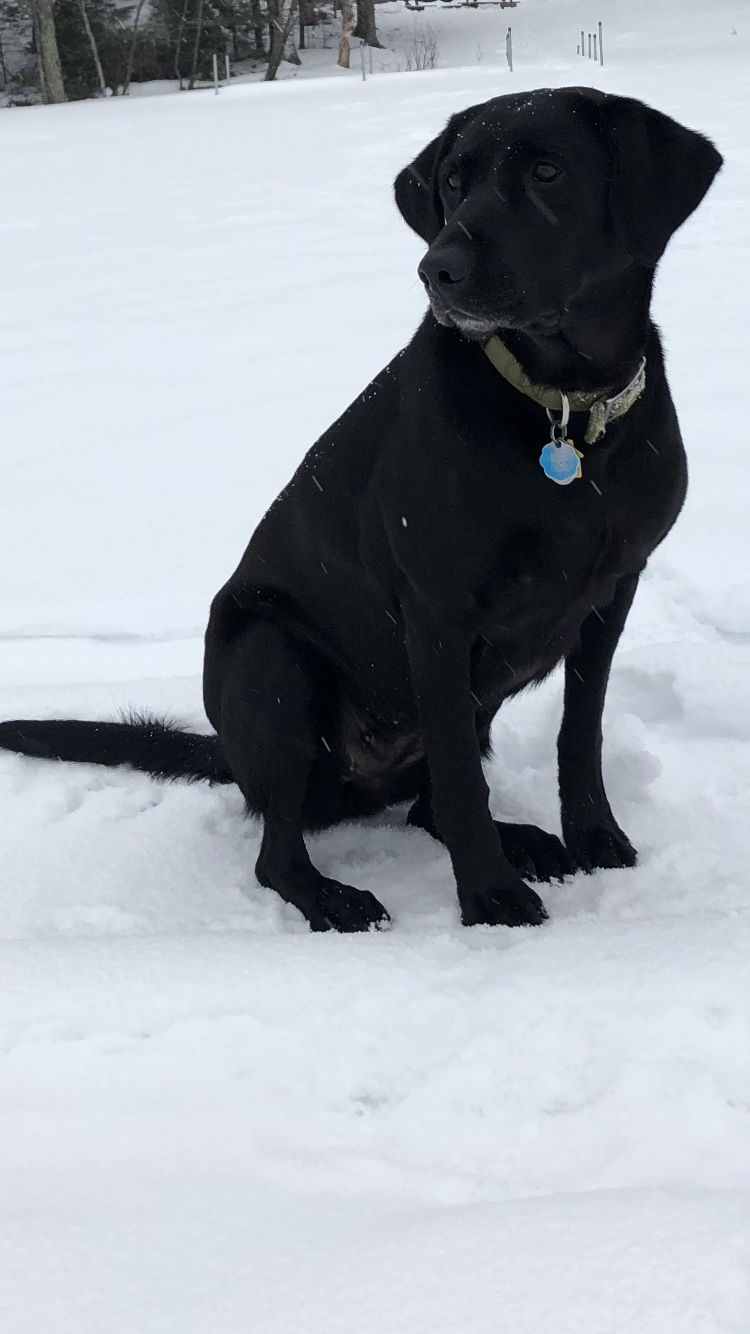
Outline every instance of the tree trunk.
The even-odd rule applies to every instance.
[[[370,46],[382,49],[382,45],[377,37],[375,14],[375,0],[357,0],[357,20],[352,34]]]
[[[268,28],[268,65],[263,81],[272,81],[276,75],[284,48],[279,46],[280,38],[280,25],[281,19],[280,0],[266,0],[266,8]]]
[[[188,90],[193,90],[196,79],[199,55],[200,41],[202,33],[203,11],[203,0],[196,0],[196,13],[195,22],[196,26],[195,37],[188,86]]]
[[[265,42],[264,21],[259,0],[251,0],[251,16],[254,33],[255,45],[257,53],[261,58],[265,55]]]
[[[85,0],[79,0],[79,7],[85,31],[91,50],[94,62],[102,96],[106,98],[107,87],[99,55],[97,44],[89,21]]]
[[[61,103],[67,101],[62,75],[51,0],[32,0],[31,11],[37,49],[40,81],[44,103]]]
[[[352,11],[351,0],[341,0],[341,31],[339,43],[337,63],[339,67],[347,69],[350,67],[350,41],[352,30]]]
[[[269,15],[271,30],[271,50],[268,64],[264,77],[264,81],[274,81],[282,58],[289,58],[286,53],[290,35],[292,31],[297,9],[297,0],[289,0],[285,12],[280,4],[269,5]],[[298,56],[297,63],[301,63]]]
[[[9,87],[9,83],[8,72],[6,64],[4,50],[1,37],[0,38],[0,68],[2,69],[3,83],[3,88],[6,89]]]
[[[133,26],[125,76],[122,91],[123,96],[127,94],[132,76],[138,26],[141,13],[145,0],[138,0]]]
[[[306,49],[306,28],[315,24],[315,18],[312,0],[298,0],[299,18],[299,49]]]
[[[174,65],[175,76],[179,81],[180,90],[183,91],[183,78],[180,66],[180,59],[183,36],[186,19],[189,0],[183,0],[183,5],[180,17],[176,41]]]
[[[297,50],[294,39],[294,19],[298,10],[298,0],[294,0],[292,20],[288,32],[283,51],[282,59],[287,62],[300,66],[302,63]]]

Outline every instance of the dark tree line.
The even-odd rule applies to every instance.
[[[356,0],[356,24],[352,24],[352,0],[199,0],[47,0],[0,0],[0,89],[10,101],[39,100],[54,102],[127,92],[133,82],[176,78],[184,89],[211,78],[213,55],[218,53],[222,74],[227,53],[233,66],[240,62],[255,62],[257,69],[265,65],[265,79],[274,79],[282,61],[301,62],[297,51],[313,44],[336,44],[340,28],[339,64],[348,64],[350,35],[378,46],[374,0]]]

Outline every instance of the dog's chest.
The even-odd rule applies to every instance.
[[[501,545],[487,578],[475,595],[476,662],[482,660],[489,679],[499,674],[516,685],[547,673],[573,647],[584,619],[595,609],[610,603],[619,578],[643,564],[643,542],[639,533],[607,521],[585,527],[563,523],[556,528],[524,524],[511,531]],[[487,680],[487,688],[492,689],[492,679]]]

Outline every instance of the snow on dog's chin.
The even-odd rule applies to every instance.
[[[445,327],[457,327],[455,321],[447,311],[435,302],[430,301],[430,307],[434,317],[439,324]]]
[[[458,312],[449,312],[441,302],[431,299],[430,306],[436,321],[443,326],[455,328],[465,336],[469,338],[487,340],[498,327],[498,321],[487,318],[475,317]]]
[[[497,321],[474,319],[467,317],[454,318],[453,324],[465,337],[484,342],[500,327]]]

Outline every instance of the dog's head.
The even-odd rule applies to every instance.
[[[670,237],[701,202],[723,160],[710,140],[638,101],[584,89],[568,88],[502,96],[454,115],[443,132],[395,179],[396,204],[407,223],[430,245],[418,269],[436,319],[481,340],[497,329],[510,328],[548,335],[563,327],[567,311],[595,288],[598,278],[638,265],[654,269]]]

